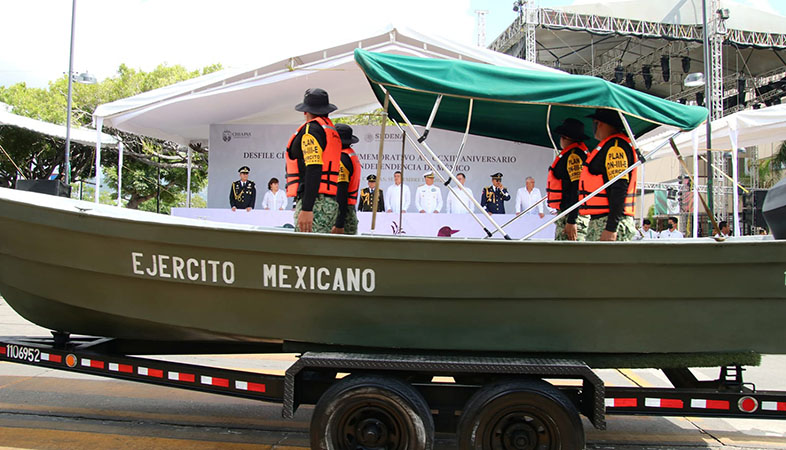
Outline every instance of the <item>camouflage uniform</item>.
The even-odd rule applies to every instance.
[[[338,204],[334,197],[320,194],[315,199],[312,211],[314,215],[312,227],[312,232],[317,233],[330,233],[335,224],[338,214]],[[294,212],[294,219],[295,231],[301,231],[298,226],[298,216],[302,209],[302,199],[298,199]]]
[[[618,224],[616,232],[617,232],[617,241],[631,241],[636,233],[635,220],[630,216],[623,216],[623,217]],[[590,220],[587,229],[586,241],[599,241],[602,233],[606,226],[607,222],[607,216],[595,218]]]
[[[589,217],[580,215],[576,217],[577,233],[577,241],[585,241],[587,236],[587,229],[589,221]],[[554,240],[559,241],[567,241],[568,239],[565,233],[565,227],[567,219],[567,215],[559,219],[555,223],[555,236]]]
[[[347,211],[344,227],[344,234],[353,235],[357,234],[358,230],[358,221],[356,211],[352,205],[350,205]]]

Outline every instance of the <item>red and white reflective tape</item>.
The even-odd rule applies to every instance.
[[[148,368],[139,366],[137,370],[138,375],[147,376],[158,378],[163,378],[163,371],[158,369]]]
[[[638,403],[636,398],[605,398],[605,406],[608,408],[633,407],[637,407]]]
[[[239,390],[258,392],[265,392],[265,384],[256,383],[236,380],[235,383],[235,388]]]
[[[730,406],[729,401],[721,400],[695,399],[691,399],[691,408],[698,409],[730,410]]]
[[[229,387],[229,380],[224,378],[220,378],[207,376],[200,376],[200,383],[202,384],[223,387]]]
[[[769,411],[782,411],[786,412],[786,402],[768,401],[761,401],[761,409]]]
[[[168,379],[171,380],[185,382],[195,382],[195,375],[193,374],[176,372],[168,371]]]
[[[85,358],[81,358],[81,365],[85,367],[88,367],[100,369],[104,369],[106,367],[105,366],[103,361],[93,360]]]
[[[133,373],[133,366],[125,364],[111,363],[109,363],[109,370],[114,372],[129,373]]]
[[[46,361],[58,363],[62,363],[62,356],[60,355],[45,353],[43,351],[40,355],[40,359]]]
[[[645,407],[658,408],[682,409],[684,405],[683,401],[678,399],[647,398],[645,398]]]

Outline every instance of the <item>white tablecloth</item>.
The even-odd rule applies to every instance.
[[[468,214],[429,214],[409,212],[403,214],[403,234],[410,236],[436,236],[440,227],[447,226],[454,230],[459,230],[453,237],[485,237],[485,232],[473,217]],[[221,222],[249,224],[261,226],[278,227],[293,223],[293,212],[289,210],[285,211],[253,210],[249,212],[239,210],[234,212],[229,209],[197,208],[172,208],[172,215]],[[504,228],[513,239],[521,238],[545,222],[552,217],[548,215],[541,219],[536,215],[525,215]],[[399,213],[377,213],[375,234],[394,235],[399,228]],[[371,233],[372,212],[358,212],[359,234]],[[553,223],[539,232],[533,239],[553,239],[554,233]],[[492,217],[500,226],[513,218],[516,214],[492,215]],[[494,228],[481,215],[480,219],[492,233]],[[497,233],[493,236],[497,239],[501,235]]]

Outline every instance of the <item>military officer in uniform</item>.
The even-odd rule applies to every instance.
[[[371,212],[373,209],[373,204],[375,192],[377,185],[377,178],[375,174],[367,175],[368,187],[361,190],[359,202],[358,211],[365,212]],[[385,212],[384,196],[381,188],[378,195],[379,199],[378,198],[377,212]]]
[[[505,214],[504,201],[508,201],[512,198],[502,183],[503,174],[498,172],[491,175],[492,182],[491,186],[484,187],[481,196],[481,206],[486,208],[484,209],[491,214]]]
[[[236,211],[238,209],[245,209],[246,211],[250,211],[255,207],[256,191],[255,185],[253,181],[248,180],[248,175],[251,169],[247,166],[243,166],[238,170],[240,179],[232,183],[229,195],[230,204],[232,211]]]
[[[434,185],[434,173],[430,171],[423,174],[425,184],[418,187],[415,196],[415,201],[416,209],[421,213],[440,213],[443,203],[442,194],[440,189]]]

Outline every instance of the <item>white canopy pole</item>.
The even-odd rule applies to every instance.
[[[100,197],[101,173],[101,166],[100,162],[101,150],[101,138],[103,123],[103,117],[98,117],[96,123],[96,130],[97,134],[96,145],[95,168],[96,171],[95,176],[95,203],[99,203]]]
[[[737,121],[731,117],[728,124],[729,126],[729,136],[732,147],[732,172],[733,182],[732,186],[733,192],[733,216],[734,236],[740,236],[739,211],[738,173],[738,161],[737,156],[738,148],[738,134]]]
[[[117,206],[122,208],[122,174],[124,153],[124,149],[123,142],[119,140],[118,145],[118,170],[117,193]]]
[[[693,210],[693,237],[696,238],[698,237],[699,210],[698,205],[699,205],[698,170],[699,166],[698,161],[698,145],[699,147],[698,133],[695,129],[691,134],[692,139],[693,155],[693,200],[692,204]]]
[[[189,208],[191,207],[191,184],[192,162],[192,150],[189,144],[187,152],[187,196],[186,207]]]

